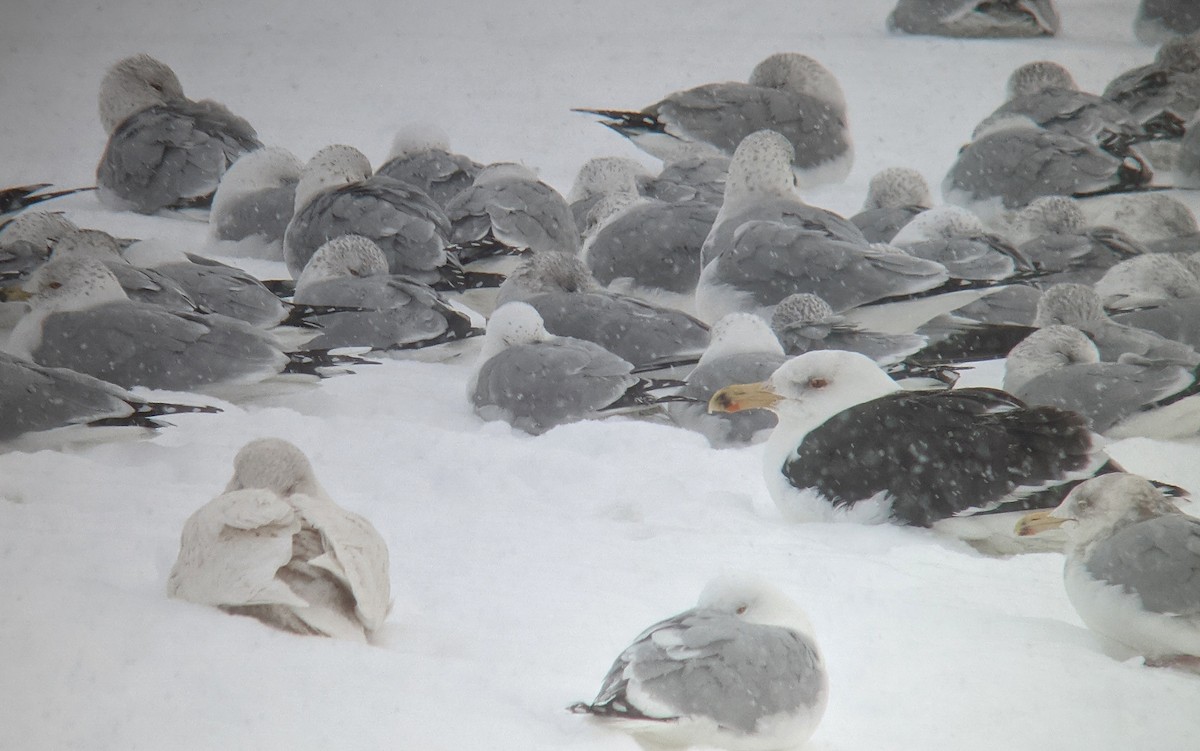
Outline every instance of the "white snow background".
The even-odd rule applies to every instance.
[[[614,657],[646,625],[690,606],[710,576],[729,569],[757,572],[794,597],[810,613],[830,669],[832,698],[812,750],[1200,749],[1200,677],[1143,665],[1083,627],[1063,594],[1058,554],[993,559],[917,528],[785,524],[764,491],[759,448],[713,451],[700,436],[663,424],[623,419],[568,425],[536,438],[474,416],[464,393],[471,358],[448,364],[394,360],[299,391],[204,415],[181,416],[151,439],[0,454],[0,749],[384,749],[431,751],[637,748],[632,740],[565,712],[567,703],[592,697]],[[848,214],[859,209],[871,174],[888,165],[914,166],[936,187],[976,122],[1000,104],[1009,71],[1034,58],[1062,61],[1089,91],[1154,54],[1131,35],[1134,0],[1058,0],[1064,32],[1050,41],[961,41],[888,35],[883,22],[893,0],[633,1],[290,1],[14,0],[0,22],[0,186],[45,180],[63,186],[91,184],[105,138],[96,113],[96,88],[109,63],[145,51],[172,65],[190,97],[218,99],[254,124],[265,143],[286,146],[303,159],[330,142],[352,143],[380,164],[398,127],[413,121],[437,122],[457,149],[481,161],[521,160],[563,192],[589,157],[616,153],[654,162],[571,106],[639,108],[674,90],[715,80],[744,80],[755,63],[777,50],[809,53],[835,72],[845,90],[858,159],[846,183],[808,192],[809,201]],[[278,633],[253,620],[166,598],[165,585],[185,518],[224,488],[236,449],[258,436],[282,436],[304,448],[334,500],[371,520],[390,545],[394,608],[376,646]],[[198,222],[108,212],[89,195],[58,202],[76,222],[128,236],[169,238],[200,250],[206,227]],[[1111,447],[1129,468],[1200,491],[1200,448],[1134,439]],[[256,274],[284,276],[282,264],[254,262]],[[995,365],[973,381],[997,383]]]

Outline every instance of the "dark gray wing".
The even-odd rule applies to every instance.
[[[1181,514],[1169,514],[1138,522],[1119,529],[1110,537],[1096,543],[1085,561],[1086,570],[1095,578],[1120,586],[1140,597],[1145,608],[1153,612],[1185,616],[1200,616],[1200,520]]]
[[[1044,288],[1059,283],[1081,283],[1090,285],[1102,278],[1106,270],[1119,262],[1145,251],[1142,246],[1116,233],[1099,231],[1076,234],[1045,234],[1034,237],[1021,244],[1018,249],[1033,262],[1041,272],[1036,280],[1037,285]]]
[[[779,627],[746,623],[726,613],[699,609],[688,611],[654,625],[644,633],[616,660],[590,709],[592,713],[666,720],[688,716],[709,718],[721,727],[751,733],[761,719],[815,705],[824,691],[824,669],[813,645],[799,633]],[[631,700],[642,693],[669,710],[670,716],[647,716]]]
[[[452,239],[457,244],[483,239],[489,230],[501,241],[513,247],[527,247],[537,252],[576,252],[579,247],[579,234],[569,205],[559,193],[544,183],[524,179],[496,180],[475,186],[457,196],[447,205],[447,214],[453,226]]]
[[[41,342],[33,352],[33,359],[44,366],[68,368],[128,388],[136,386],[172,390],[187,390],[232,380],[258,380],[281,371],[288,360],[267,334],[243,322],[221,316],[175,314],[144,303],[116,302],[77,312],[50,314],[43,323]]]
[[[1085,417],[1050,407],[1027,408],[1006,393],[990,389],[961,389],[941,392],[899,392],[848,408],[808,433],[780,470],[791,485],[800,489],[812,489],[836,507],[849,506],[882,492],[892,500],[892,516],[899,523],[922,526],[975,509],[986,509],[1017,498],[1022,488],[1053,487],[1090,466],[1095,447]],[[1056,506],[1058,497],[1046,502]]]
[[[1114,79],[1105,89],[1101,95],[1129,109],[1140,122],[1163,121],[1182,126],[1192,118],[1200,106],[1200,71],[1187,71],[1168,68],[1155,63],[1128,71]]]
[[[446,245],[450,232],[449,220],[439,206],[417,188],[384,176],[374,176],[364,181],[320,194],[294,215],[285,235],[285,260],[292,275],[298,278],[304,266],[320,246],[331,239],[349,234],[358,234],[374,241],[387,256],[391,273],[412,275],[423,281],[431,283],[440,277],[435,270],[447,263]]]
[[[97,169],[97,180],[101,197],[143,214],[178,205],[188,205],[188,200],[209,196],[215,191],[225,171],[241,154],[261,147],[254,129],[244,120],[234,115],[221,105],[212,101],[184,102],[153,106],[131,115],[113,131]]]
[[[778,198],[767,200],[757,201],[741,210],[722,219],[720,223],[714,225],[702,248],[701,263],[707,265],[714,258],[732,246],[736,235],[743,226],[754,221],[769,221],[787,225],[823,235],[828,238],[863,245],[867,242],[860,229],[852,222],[831,211],[786,198]]]
[[[146,269],[134,266],[121,260],[104,261],[104,265],[116,278],[130,299],[155,305],[174,312],[196,312],[199,308],[197,303],[180,284],[171,278],[154,269]]]
[[[296,183],[288,185],[273,187],[247,193],[238,197],[223,211],[210,217],[214,227],[215,236],[220,240],[237,241],[252,236],[257,236],[268,242],[281,241],[294,212]]]
[[[1117,323],[1153,332],[1168,339],[1185,344],[1200,351],[1200,298],[1183,298],[1171,300],[1166,300],[1154,306],[1130,311],[1113,313],[1110,318]]]
[[[414,185],[423,191],[440,206],[446,207],[449,201],[459,193],[471,187],[476,176],[484,166],[463,155],[452,153],[439,149],[431,149],[417,153],[401,155],[383,164],[376,170],[376,174],[385,176]]]
[[[28,432],[46,430],[95,420],[129,416],[134,410],[125,391],[113,385],[67,369],[43,367],[0,351],[0,441],[10,440]]]
[[[1025,115],[1047,130],[1102,144],[1107,136],[1119,136],[1125,144],[1145,136],[1145,132],[1131,112],[1112,101],[1083,91],[1050,87],[1035,93],[1012,99],[1000,106],[984,123],[995,118],[1011,115]]]
[[[668,202],[679,202],[696,200],[714,204],[719,207],[723,200],[730,160],[728,156],[713,154],[695,154],[666,164],[658,176],[645,180],[642,188],[647,196]]]
[[[594,275],[601,284],[608,285],[616,279],[627,278],[639,286],[686,294],[694,291],[701,268],[701,249],[720,207],[701,201],[692,201],[671,204],[660,201],[647,201],[633,206],[599,229],[588,246],[586,260]]]
[[[190,261],[185,263],[175,263],[157,267],[157,271],[173,280],[198,304],[205,310],[238,319],[256,326],[269,327],[280,323],[287,315],[286,307],[280,299],[251,274],[240,269],[196,256],[190,256]]]

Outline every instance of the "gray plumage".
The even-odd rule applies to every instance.
[[[660,291],[689,295],[694,291],[701,269],[701,248],[717,215],[718,208],[710,203],[694,200],[672,203],[644,198],[634,202],[599,226],[585,244],[585,260],[592,273],[601,284],[609,286],[620,279],[633,290]]]
[[[864,354],[880,365],[893,364],[918,351],[925,345],[927,337],[917,334],[889,334],[871,331],[848,321],[842,316],[834,313],[829,304],[816,295],[801,293],[786,297],[776,305],[770,324],[784,351],[790,357],[814,350],[829,349],[844,350]],[[766,376],[758,379],[748,379],[731,383],[765,380]]]
[[[91,257],[101,262],[116,278],[129,299],[154,305],[173,312],[190,313],[202,312],[198,303],[183,286],[169,276],[154,269],[135,266],[123,257],[119,242],[106,232],[90,229],[82,229],[67,233],[56,241],[51,254],[51,258],[80,257]]]
[[[295,194],[303,166],[291,152],[279,147],[265,147],[242,155],[225,173],[214,197],[210,218],[211,232],[214,238],[225,241],[239,241],[255,236],[263,243],[281,244],[287,227],[295,211]]]
[[[952,277],[959,279],[993,281],[1009,278],[1019,271],[1033,271],[1033,266],[1022,254],[1004,240],[986,231],[981,221],[968,211],[956,206],[941,206],[922,212],[897,233],[890,243],[912,256],[940,263]]]
[[[1004,0],[997,2],[978,0],[900,0],[887,19],[887,29],[913,34],[973,38],[999,38],[1053,36],[1059,31],[1059,19],[1052,0]]]
[[[1200,29],[1200,6],[1191,0],[1141,0],[1134,22],[1134,32],[1140,42],[1150,45],[1158,45],[1173,37],[1192,34]]]
[[[1184,344],[1200,352],[1200,297],[1165,300],[1135,310],[1111,313],[1111,319],[1116,323],[1155,333],[1167,339]]]
[[[169,68],[144,54],[115,63],[100,86],[101,113],[110,136],[97,170],[98,193],[102,201],[117,208],[149,213],[165,208],[192,205],[196,199],[208,199],[217,188],[222,175],[243,153],[262,147],[252,126],[212,100],[192,101],[186,98]],[[111,102],[135,88],[141,89],[115,122],[108,121],[118,113]]]
[[[718,205],[722,202],[731,157],[721,154],[709,154],[699,153],[685,156],[665,164],[658,175],[642,181],[642,190],[647,196],[669,202],[702,201]]]
[[[521,166],[513,164],[495,164],[485,168],[477,175],[472,186],[456,195],[446,206],[446,213],[452,225],[451,240],[456,244],[483,240],[490,234],[511,248],[528,248],[536,252],[558,252],[575,253],[579,250],[579,233],[569,206],[562,195]]]
[[[963,148],[943,182],[942,191],[947,201],[983,212],[982,206],[988,204],[989,214],[1000,208],[1019,209],[1042,195],[1078,195],[1119,188],[1130,189],[1149,183],[1150,170],[1134,156],[1118,158],[1083,140],[1043,130],[1029,123],[1022,124],[1006,122],[1004,126],[983,135]]]
[[[1145,246],[1116,228],[1087,227],[1084,216],[1075,199],[1064,196],[1047,196],[1035,200],[1019,212],[1014,221],[1024,238],[1017,247],[1019,251],[1035,265],[1039,273],[1034,283],[1043,287],[1065,282],[1092,284],[1104,276],[1107,270],[1127,259],[1148,252]]]
[[[1129,110],[1142,124],[1159,122],[1178,127],[1191,120],[1200,105],[1200,45],[1190,35],[1168,39],[1160,48],[1153,62],[1127,71],[1114,78],[1101,94]]]
[[[862,211],[851,217],[850,221],[858,227],[867,241],[871,243],[886,243],[891,241],[900,230],[918,215],[933,205],[933,200],[927,183],[920,173],[910,168],[892,167],[880,171],[871,178]]]
[[[1200,615],[1200,520],[1181,514],[1164,514],[1117,530],[1112,536],[1094,546],[1085,566],[1097,579],[1117,585],[1138,596],[1145,608],[1156,613],[1183,616]]]
[[[434,145],[428,145],[423,148],[407,149],[393,155],[376,170],[376,174],[385,176],[414,185],[426,193],[436,203],[445,209],[454,197],[471,186],[476,176],[485,167],[468,157]]]

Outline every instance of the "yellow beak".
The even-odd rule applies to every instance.
[[[11,302],[25,301],[30,299],[32,295],[21,287],[16,285],[0,288],[0,300]]]
[[[1067,519],[1051,516],[1051,510],[1041,510],[1023,516],[1016,525],[1015,531],[1018,536],[1029,536],[1060,527]]]
[[[768,382],[747,384],[736,384],[721,389],[712,396],[708,405],[708,413],[722,412],[733,413],[749,409],[772,409],[782,398],[770,389]]]

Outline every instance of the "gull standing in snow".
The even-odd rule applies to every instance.
[[[828,696],[828,677],[808,616],[782,593],[756,578],[726,575],[713,580],[704,588],[695,607],[653,625],[635,639],[615,661],[592,703],[577,703],[568,709],[632,735],[645,748],[681,748],[694,745],[741,751],[773,751],[798,747],[810,738],[823,716]]]
[[[318,482],[308,459],[297,446],[278,438],[262,438],[247,443],[234,459],[234,474],[223,493],[196,511],[184,525],[179,555],[167,582],[170,597],[218,607],[229,613],[250,616],[283,631],[364,642],[382,626],[391,606],[387,545],[367,519],[339,507]]]
[[[6,346],[9,352],[45,366],[68,368],[128,388],[136,386],[172,390],[191,390],[256,383],[284,372],[318,373],[319,368],[340,362],[339,358],[322,356],[319,352],[286,353],[270,333],[226,316],[175,313],[155,305],[130,300],[114,275],[100,261],[85,256],[52,259],[37,270],[21,288],[7,288],[5,295],[27,299],[32,309],[16,325]]]
[[[451,241],[460,248],[459,257],[464,264],[477,258],[518,249],[528,249],[534,252],[561,252],[575,254],[579,251],[580,237],[570,207],[564,197],[522,165],[511,163],[498,163],[487,166],[477,174],[472,185],[458,194],[447,203],[446,212],[452,226]]]
[[[454,307],[432,288],[415,280],[389,273],[387,259],[377,245],[369,239],[355,235],[344,235],[325,243],[309,261],[297,282],[294,300],[297,304],[338,308],[320,315],[320,331],[306,346],[319,349],[360,346],[381,350],[415,349],[483,334],[483,330],[474,326],[470,312]]]
[[[771,496],[785,516],[802,521],[849,521],[930,526],[996,550],[1012,549],[1011,522],[981,512],[1001,508],[1026,510],[1055,504],[1061,499],[1065,484],[1092,476],[1109,461],[1081,415],[1049,407],[1030,408],[1003,391],[975,388],[940,391],[904,391],[864,354],[818,350],[788,360],[764,383],[732,385],[714,394],[709,409],[723,413],[765,407],[780,417],[763,453],[764,476]]]
[[[520,302],[511,302],[497,308],[488,324],[477,367],[468,384],[468,394],[476,413],[486,420],[502,420],[528,433],[539,434],[561,424],[655,406],[660,400],[649,393],[653,388],[680,383],[663,384],[639,378],[632,374],[633,367],[628,361],[589,341],[549,334],[535,308]]]
[[[1180,512],[1152,483],[1135,474],[1111,474],[1081,483],[1056,509],[1029,514],[1019,523],[1018,534],[1032,535],[1060,527],[1066,530],[1067,540],[1064,579],[1066,594],[1083,622],[1093,631],[1145,657],[1147,666],[1178,666],[1195,671],[1200,669],[1200,520]]]
[[[180,82],[169,66],[147,55],[141,54],[116,62],[105,75],[99,90],[99,115],[109,139],[96,171],[99,199],[114,208],[148,214],[168,207],[208,206],[223,174],[244,153],[262,147],[254,128],[220,104],[211,100],[192,101],[185,96]]]
[[[601,289],[581,258],[561,253],[535,253],[524,260],[500,287],[497,300],[499,305],[514,301],[526,302],[536,309],[551,334],[590,341],[639,366],[665,358],[699,352],[709,343],[709,331],[705,324],[680,310],[655,305],[633,297]]]
[[[1080,413],[1089,419],[1092,429],[1110,438],[1134,437],[1175,438],[1200,433],[1200,397],[1196,396],[1197,375],[1191,369],[1169,361],[1155,361],[1126,356],[1118,362],[1101,362],[1099,351],[1083,332],[1071,326],[1055,325],[1036,330],[1011,350],[1006,358],[1003,388],[1031,406],[1052,406]]]
[[[358,149],[344,145],[330,145],[318,151],[305,166],[296,193],[296,211],[285,233],[284,254],[288,269],[294,278],[299,278],[305,265],[321,245],[338,236],[355,233],[375,241],[387,256],[391,272],[408,275],[430,284],[443,280],[457,268],[446,252],[451,225],[443,210],[418,188],[382,175],[373,175],[369,161]]]
[[[236,242],[255,237],[267,250],[263,256],[282,260],[282,242],[287,227],[295,211],[295,193],[304,167],[296,156],[282,147],[264,147],[241,156],[222,177],[214,197],[210,219],[210,234],[215,240]]]
[[[999,3],[988,0],[900,0],[887,19],[887,29],[911,34],[973,38],[1012,38],[1053,36],[1058,33],[1060,22],[1052,0],[1005,0]]]
[[[1123,190],[1134,190],[1149,183],[1153,174],[1136,152],[1123,157],[1115,156],[1084,140],[1042,129],[1026,117],[1006,117],[978,136],[963,148],[943,181],[942,192],[947,202],[966,207],[985,219],[997,218],[1005,211],[1018,209],[1045,195],[1085,195]]]
[[[667,413],[675,424],[703,434],[715,448],[749,443],[764,439],[777,422],[775,416],[766,410],[752,410],[735,414],[712,414],[707,411],[708,401],[716,391],[730,384],[764,380],[787,359],[779,341],[764,320],[752,314],[734,313],[720,320],[713,328],[711,341],[694,368],[686,377],[685,384],[676,394],[691,400],[667,404]]]
[[[402,129],[396,134],[391,151],[386,161],[376,170],[376,174],[392,178],[415,186],[423,191],[436,203],[444,209],[453,197],[470,187],[483,166],[466,156],[450,151],[449,137],[437,126],[415,124]]]
[[[632,141],[635,146],[668,163],[703,151],[731,155],[747,135],[766,128],[781,133],[794,147],[792,166],[802,186],[844,181],[853,161],[853,150],[847,122],[844,92],[831,72],[814,59],[798,53],[777,53],[763,60],[753,70],[747,83],[729,82],[708,84],[672,94],[640,111],[577,109],[609,118],[604,124]]]
[[[933,200],[926,179],[918,172],[910,168],[892,167],[883,170],[873,176],[868,184],[868,194],[862,210],[850,219],[860,230],[869,243],[889,243],[897,232],[915,217],[933,205]]]

